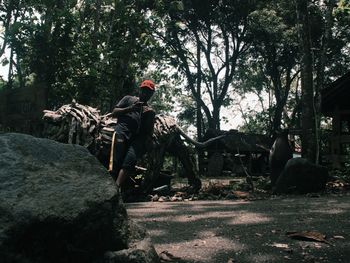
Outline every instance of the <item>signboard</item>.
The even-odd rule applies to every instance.
[[[46,91],[44,87],[39,85],[17,89],[5,90],[0,92],[0,130],[7,132],[18,132],[36,135],[40,134],[42,122],[41,121],[43,111],[46,107]]]

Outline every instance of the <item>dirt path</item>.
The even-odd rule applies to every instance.
[[[302,196],[298,197],[279,198],[257,201],[219,201],[159,202],[131,203],[126,205],[129,216],[147,229],[158,253],[166,250],[173,255],[182,258],[181,262],[226,263],[258,263],[269,262],[273,263],[290,262],[334,263],[341,262],[350,263],[350,196],[328,196],[315,198]],[[316,231],[326,235],[327,243],[293,240],[285,235],[290,231]]]

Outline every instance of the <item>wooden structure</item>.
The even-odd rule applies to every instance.
[[[332,118],[332,131],[329,140],[329,152],[325,157],[330,161],[335,168],[341,168],[346,161],[349,161],[350,155],[350,84],[350,72],[332,83],[321,92],[322,104],[322,113],[326,116]]]
[[[247,173],[251,175],[263,175],[267,172],[270,141],[269,137],[264,135],[258,134],[244,133],[236,131],[229,131],[227,136],[212,144],[205,148],[205,168],[207,175],[215,177],[223,175],[233,176],[236,175],[246,175]],[[214,137],[226,132],[222,131],[209,131],[205,134],[204,139],[205,139]]]
[[[40,135],[42,122],[41,120],[42,112],[46,107],[47,96],[45,87],[41,85],[37,84],[25,88],[7,89],[0,91],[0,131],[28,133],[34,135]]]

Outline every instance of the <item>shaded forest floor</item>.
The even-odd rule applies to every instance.
[[[163,262],[243,263],[282,262],[301,262],[320,263],[349,262],[350,256],[350,195],[347,191],[343,193],[299,196],[266,196],[265,198],[228,200],[221,198],[217,200],[203,200],[175,202],[147,202],[126,204],[129,217],[145,227],[152,239],[153,243]],[[311,240],[307,241],[293,239],[286,234],[293,231],[313,231]]]
[[[124,201],[128,202],[147,201],[169,202],[184,201],[209,200],[263,200],[272,198],[271,191],[270,181],[269,177],[263,176],[258,176],[254,177],[251,177],[250,183],[247,182],[246,177],[229,177],[225,178],[221,177],[217,178],[201,178],[202,183],[202,187],[198,194],[192,194],[188,189],[187,179],[181,178],[176,178],[172,180],[170,191],[167,187],[164,191],[154,192],[150,196],[140,195],[136,193],[129,193]],[[326,188],[323,192],[306,194],[309,197],[318,197],[332,195],[341,195],[350,192],[350,184],[348,178],[345,180],[342,178],[333,177],[332,180],[327,183]]]
[[[270,183],[268,177],[255,177],[253,182],[254,192],[244,178],[202,178],[203,186],[199,194],[193,195],[186,194],[186,179],[176,178],[172,185],[173,189],[169,195],[155,194],[149,198],[154,202],[134,203],[127,204],[129,216],[147,229],[158,253],[161,257],[162,262],[202,263],[252,263],[303,262],[312,263],[341,262],[348,263],[350,258],[350,224],[348,220],[350,213],[350,197],[349,184],[342,180],[336,179],[327,184],[326,191],[317,194],[273,196],[269,188]],[[288,234],[292,232],[312,231],[303,234],[303,238],[292,239]],[[300,240],[305,238],[305,234],[309,240]]]

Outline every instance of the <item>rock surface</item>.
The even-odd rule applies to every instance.
[[[135,243],[129,239],[130,233],[130,228],[125,208],[120,199],[119,194],[107,171],[84,147],[64,144],[49,140],[35,138],[27,134],[0,134],[0,262],[100,262],[107,251],[130,249],[128,245]]]
[[[296,192],[301,194],[321,191],[325,189],[326,184],[329,177],[327,168],[319,165],[314,164],[310,162],[303,158],[294,158],[289,160],[286,164],[284,169],[278,179],[276,183],[276,187],[274,189],[274,193],[289,193]]]
[[[271,186],[274,187],[286,164],[293,156],[293,153],[288,140],[288,130],[283,130],[282,132],[278,132],[275,140],[271,148],[269,156],[270,176],[271,182]]]
[[[104,256],[103,262],[106,263],[152,263],[159,263],[160,260],[156,251],[147,232],[139,225],[130,219],[128,224],[129,230],[128,229],[129,237],[129,241],[128,248],[123,250],[115,251],[107,251]]]

